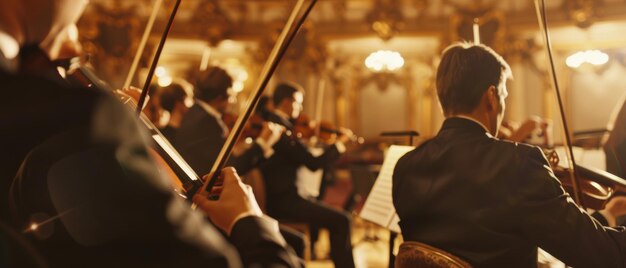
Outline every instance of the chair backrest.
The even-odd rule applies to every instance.
[[[406,268],[410,267],[421,268],[471,268],[470,264],[447,252],[437,248],[421,243],[413,241],[406,241],[401,244],[396,258],[395,259],[395,268]]]

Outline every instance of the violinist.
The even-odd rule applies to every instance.
[[[224,69],[217,67],[210,67],[200,75],[195,90],[195,103],[184,116],[175,137],[174,144],[183,157],[198,174],[205,174],[209,171],[228,135],[229,129],[222,117],[228,107],[230,97],[228,89],[232,86],[232,78]],[[280,138],[281,131],[279,127],[266,126],[252,147],[231,162],[242,175],[258,165],[273,154],[272,145]]]
[[[320,156],[328,146],[334,146],[337,136],[336,131],[328,123],[323,121],[323,125],[311,120],[308,115],[301,113],[298,117],[292,120],[295,134],[302,144],[306,146],[309,151],[313,156]],[[297,171],[296,186],[299,194],[302,198],[316,201],[322,203],[328,186],[334,181],[335,166],[336,162],[332,161],[321,168],[313,171],[305,166],[300,166]],[[319,225],[309,224],[311,259],[318,259],[315,247],[319,237]],[[315,135],[317,131],[318,135]]]
[[[230,97],[228,89],[232,86],[232,78],[224,69],[214,66],[201,73],[195,88],[195,103],[184,116],[177,132],[174,144],[183,157],[198,174],[204,174],[208,172],[218,155],[220,150],[224,143],[229,131],[227,124],[222,119],[228,106]],[[273,146],[283,132],[283,128],[275,124],[269,124],[257,121],[262,127],[257,130],[258,134],[251,146],[247,146],[237,155],[231,155],[229,164],[234,166],[240,174],[244,175],[253,169],[258,167],[274,153]],[[302,235],[292,230],[281,227],[280,230],[287,242],[300,257],[304,257],[304,243]]]
[[[3,84],[4,95],[0,102],[0,121],[4,126],[2,135],[3,161],[0,175],[3,182],[14,177],[9,201],[13,214],[14,229],[33,243],[50,267],[128,267],[132,266],[179,267],[185,265],[200,267],[282,266],[293,267],[299,265],[276,229],[276,223],[258,211],[252,194],[241,182],[235,171],[229,167],[222,172],[224,180],[221,198],[217,201],[211,201],[198,194],[194,199],[201,209],[195,212],[169,188],[169,180],[158,172],[158,168],[147,152],[148,143],[145,135],[133,114],[108,92],[70,86],[48,78],[44,72],[20,73],[22,63],[19,59],[24,47],[42,47],[67,25],[77,20],[86,4],[84,0],[0,0],[0,80]],[[231,239],[226,240],[216,227],[222,228]],[[2,247],[0,256],[8,256],[7,248]],[[0,267],[23,267],[19,263],[15,266],[6,266],[3,258]],[[44,50],[51,61],[57,56]],[[6,200],[0,203],[4,211],[8,207]],[[204,219],[205,215],[212,219],[214,225]]]
[[[437,93],[446,118],[438,134],[401,158],[394,169],[392,193],[394,205],[400,218],[400,225],[405,240],[422,242],[449,252],[477,267],[537,267],[537,248],[540,247],[569,266],[578,267],[626,267],[626,233],[623,228],[612,228],[605,226],[576,205],[555,177],[542,151],[535,146],[495,139],[504,115],[507,92],[506,81],[512,75],[508,64],[488,46],[460,42],[445,49],[436,76]],[[605,215],[612,216],[623,212],[622,205],[615,202],[607,204]],[[601,220],[606,220],[601,214],[596,216]]]
[[[303,165],[312,170],[316,170],[336,161],[345,150],[344,143],[348,141],[351,133],[348,129],[345,135],[340,136],[335,144],[326,148],[320,156],[313,156],[294,133],[294,127],[290,120],[297,118],[302,110],[304,92],[298,85],[282,83],[275,87],[272,99],[274,106],[274,111],[269,117],[270,121],[284,126],[287,130],[274,147],[275,153],[261,168],[267,191],[267,210],[269,215],[282,219],[306,223],[328,229],[330,234],[331,258],[336,267],[354,267],[351,240],[351,218],[348,214],[325,205],[317,201],[305,199],[299,196],[296,187],[297,169]]]

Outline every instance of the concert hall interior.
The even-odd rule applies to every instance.
[[[211,267],[417,267],[421,264],[454,265],[429,267],[593,267],[626,267],[626,191],[626,82],[626,0],[261,0],[0,0],[0,82],[6,89],[0,102],[1,154],[0,267],[66,267],[135,266],[179,267],[186,263]],[[54,9],[74,11],[76,19],[43,27],[66,13]],[[49,34],[30,38],[39,27]],[[559,219],[545,223],[547,214]],[[410,241],[423,243],[412,249]]]

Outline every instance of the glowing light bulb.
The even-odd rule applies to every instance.
[[[400,69],[404,64],[404,60],[400,53],[394,51],[384,50],[380,50],[370,54],[365,60],[365,64],[367,68],[375,72],[388,71],[394,71]]]
[[[158,78],[158,85],[161,87],[165,87],[169,86],[172,82],[172,78],[168,76],[163,76]]]
[[[599,50],[587,50],[585,51],[579,51],[567,57],[566,61],[566,65],[571,68],[579,68],[582,64],[587,63],[597,66],[605,64],[609,61],[609,55]]]
[[[165,76],[166,74],[167,76],[167,71],[164,67],[160,66],[158,66],[155,70],[155,75],[160,78],[161,77]]]

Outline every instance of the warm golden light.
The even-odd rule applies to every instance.
[[[162,77],[158,77],[158,84],[160,87],[164,87],[169,86],[172,82],[172,78],[169,76],[160,76]]]
[[[400,68],[404,65],[404,60],[400,53],[395,51],[384,50],[380,50],[370,54],[365,60],[365,64],[367,68],[375,72],[392,71],[398,70]]]
[[[566,58],[566,65],[572,68],[579,68],[582,64],[587,63],[594,65],[602,65],[607,63],[609,59],[609,55],[599,50],[588,50],[584,51],[580,51],[573,54]]]
[[[160,66],[158,66],[155,70],[155,75],[160,78],[161,77],[162,77],[167,75],[167,71],[164,67]]]
[[[233,79],[232,90],[236,93],[243,91],[245,86],[245,81],[248,79],[249,75],[244,65],[237,59],[232,58],[227,60],[222,64],[219,65],[224,68]]]

